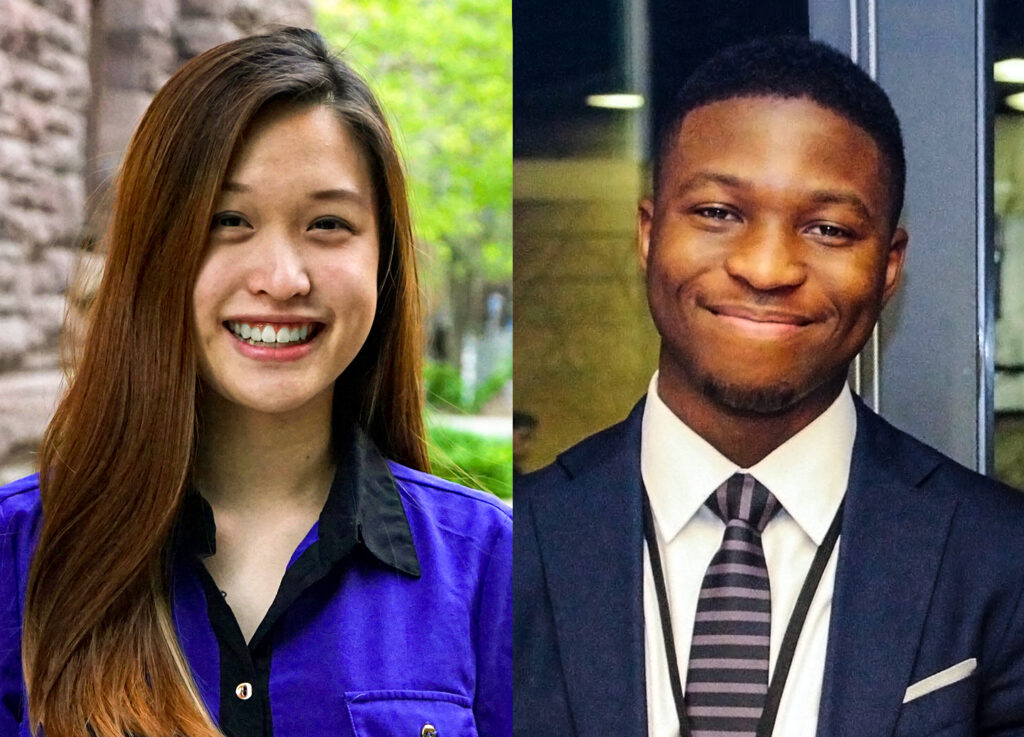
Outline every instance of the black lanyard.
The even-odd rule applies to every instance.
[[[775,725],[782,696],[795,653],[797,644],[812,601],[839,537],[843,512],[843,502],[841,502],[824,540],[818,548],[802,587],[786,630],[768,690],[764,709],[758,723],[757,737],[771,737]],[[671,624],[666,587],[649,500],[645,488],[643,492],[644,514],[644,533],[647,544],[659,607],[672,693],[680,726],[680,737],[690,737],[691,733],[688,719],[685,712],[684,699]]]

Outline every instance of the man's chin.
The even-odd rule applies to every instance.
[[[715,377],[705,378],[703,385],[703,392],[714,403],[742,414],[769,415],[780,413],[791,407],[799,398],[799,393],[793,385],[785,384],[770,386],[743,386],[724,383]]]

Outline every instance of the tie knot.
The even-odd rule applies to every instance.
[[[776,498],[759,482],[752,475],[736,473],[724,483],[708,498],[706,505],[727,524],[735,520],[742,521],[761,533],[781,507]]]

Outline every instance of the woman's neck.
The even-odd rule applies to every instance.
[[[251,512],[263,508],[270,511],[284,503],[322,505],[334,474],[334,456],[331,449],[332,392],[328,391],[301,407],[286,413],[263,413],[235,404],[209,390],[201,405],[197,455],[193,477],[196,487],[215,508],[231,509],[243,506]]]

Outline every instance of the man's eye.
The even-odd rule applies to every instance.
[[[853,234],[849,231],[843,228],[834,225],[826,224],[818,224],[811,227],[809,231],[812,235],[816,235],[828,238],[850,238]]]
[[[212,220],[211,229],[216,228],[231,228],[242,227],[247,224],[244,218],[236,213],[218,213],[213,216]]]
[[[703,217],[719,220],[736,219],[733,213],[726,209],[718,207],[704,207],[696,209],[695,213]]]
[[[309,229],[313,230],[347,230],[352,231],[353,229],[347,222],[335,217],[320,218],[313,222]]]

